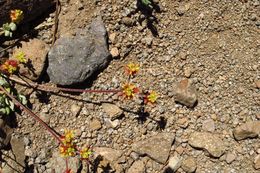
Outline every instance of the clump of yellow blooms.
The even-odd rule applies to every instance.
[[[79,154],[81,159],[84,160],[90,159],[89,158],[92,153],[93,152],[88,149],[90,148],[83,148],[82,150],[78,150],[76,145],[73,140],[74,140],[74,135],[73,131],[69,130],[66,130],[64,136],[61,137],[61,140],[62,142],[59,147],[61,157],[73,157]]]
[[[73,131],[67,130],[65,131],[65,135],[61,137],[62,144],[61,142],[60,146],[60,148],[59,146],[61,156],[66,157],[72,157],[76,155],[76,146],[73,141],[74,137]]]
[[[15,58],[21,63],[27,63],[28,60],[25,58],[25,56],[24,52],[19,52],[19,53],[15,55]]]
[[[158,97],[158,94],[154,91],[148,91],[144,98],[144,100],[145,104],[149,103],[153,103],[151,104],[155,103]]]
[[[128,83],[124,84],[122,87],[122,91],[124,96],[129,99],[133,98],[135,94],[139,92],[139,90],[135,85]]]
[[[140,68],[139,64],[130,63],[126,65],[126,73],[131,76],[135,75],[140,69]]]
[[[88,149],[90,148],[83,148],[80,152],[81,159],[88,159],[93,152]]]
[[[17,24],[18,24],[23,20],[24,14],[23,16],[23,11],[18,9],[14,9],[16,10],[11,10],[10,15],[11,21]]]

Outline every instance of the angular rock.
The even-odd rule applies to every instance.
[[[260,80],[256,80],[255,83],[255,87],[259,89],[260,89]]]
[[[42,41],[38,39],[32,39],[27,42],[23,41],[21,43],[21,47],[16,48],[14,51],[12,59],[14,59],[16,55],[22,52],[23,54],[24,52],[25,57],[28,61],[29,62],[25,64],[27,65],[21,64],[19,65],[20,69],[19,70],[20,74],[21,74],[32,80],[38,80],[39,78],[43,73],[46,66],[46,60],[49,49],[49,46]]]
[[[82,107],[76,104],[71,105],[71,108],[70,108],[73,116],[77,116],[81,110]]]
[[[123,151],[110,148],[104,147],[95,147],[94,149],[95,153],[102,156],[107,159],[107,160],[111,162],[115,162],[123,155]]]
[[[195,159],[193,157],[189,157],[184,160],[183,161],[181,166],[183,170],[187,173],[191,173],[195,172],[196,168],[197,168],[197,164]]]
[[[227,153],[226,157],[226,161],[229,165],[231,163],[236,159],[237,155],[232,153]]]
[[[12,132],[13,134],[13,129],[8,126],[3,119],[0,119],[0,149],[5,148],[9,143],[11,138]]]
[[[132,146],[132,150],[142,155],[146,155],[148,156],[159,163],[160,163],[164,164],[167,160],[169,156],[169,154],[173,141],[175,137],[175,134],[169,133],[161,133],[154,136],[149,137],[149,138],[142,141],[139,141],[133,144]]]
[[[190,135],[188,143],[193,147],[196,148],[205,150],[212,156],[218,158],[222,155],[224,154],[226,148],[223,141],[222,140],[218,135],[212,133],[204,132],[195,132]]]
[[[40,0],[42,1],[36,0],[28,0],[25,2],[26,1],[16,0],[1,0],[0,7],[0,23],[2,24],[10,21],[9,17],[10,11],[10,10],[14,9],[18,9],[16,8],[23,10],[24,14],[24,18],[22,22],[23,23],[25,23],[34,19],[35,19],[41,15],[41,14],[46,13],[47,9],[48,9],[54,5],[56,1],[54,0]]]
[[[119,52],[118,48],[117,47],[113,47],[110,52],[113,58],[114,58],[118,57],[120,53]]]
[[[25,145],[22,138],[20,138],[12,137],[11,141],[10,141],[12,149],[13,152],[16,158],[16,160],[20,165],[25,166]]]
[[[146,165],[145,161],[141,160],[136,160],[138,161],[135,161],[127,171],[126,173],[142,173],[146,172],[145,169],[145,163]]]
[[[254,162],[254,168],[258,170],[259,168],[260,170],[260,154],[259,154],[255,157]]]
[[[48,55],[49,61],[49,66],[47,70],[48,75],[50,76],[50,80],[56,84],[63,85],[70,85],[79,83],[83,82],[89,78],[95,73],[105,68],[109,61],[111,56],[107,47],[107,36],[105,27],[100,17],[95,19],[87,29],[78,31],[77,35],[74,37],[62,37],[57,40],[53,47],[50,51]]]
[[[259,137],[260,133],[260,121],[252,121],[241,125],[234,129],[233,134],[236,140],[240,140],[244,139],[249,138]]]
[[[97,130],[101,129],[102,127],[102,126],[101,122],[97,119],[93,119],[89,124],[89,128],[94,131]]]
[[[5,160],[7,164],[4,166],[2,171],[6,173],[24,172],[25,170],[25,146],[22,138],[20,138],[12,137],[12,138],[10,142],[12,150],[12,153],[9,153],[9,156],[3,159]]]
[[[166,169],[166,170],[171,170],[172,172],[176,172],[179,168],[181,165],[181,160],[176,154],[174,157],[170,157],[168,165]],[[167,171],[169,172],[171,171]]]
[[[116,105],[108,103],[104,103],[103,102],[102,107],[106,113],[110,116],[111,120],[114,120],[119,117],[123,114],[123,110],[121,109]]]
[[[187,79],[184,79],[179,82],[174,84],[173,87],[174,97],[175,101],[180,103],[188,107],[194,107],[197,101],[197,93],[196,88],[192,85],[191,81]]]

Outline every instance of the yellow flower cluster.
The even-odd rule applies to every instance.
[[[147,103],[153,103],[151,104],[155,103],[158,97],[158,94],[154,91],[149,91],[147,95],[146,95],[144,100],[146,104]]]
[[[138,64],[130,63],[128,65],[127,63],[126,69],[126,73],[131,76],[135,75],[140,69],[140,66]]]
[[[19,52],[19,53],[15,55],[15,58],[21,63],[26,63],[28,61],[25,57],[25,56],[24,52]]]
[[[11,21],[17,24],[20,22],[21,22],[21,19],[22,21],[24,16],[23,15],[23,11],[18,9],[14,9],[16,10],[11,10],[10,15]]]
[[[65,133],[65,135],[61,137],[62,143],[61,145],[60,143],[60,148],[59,146],[61,156],[66,157],[72,157],[76,155],[76,146],[73,141],[74,137],[74,135],[72,131],[66,130]]]
[[[122,91],[124,96],[129,99],[134,97],[135,94],[139,92],[139,90],[136,86],[132,84],[127,83],[122,86]]]
[[[93,152],[88,149],[90,148],[85,148],[81,150],[80,153],[81,159],[88,159],[92,153]]]

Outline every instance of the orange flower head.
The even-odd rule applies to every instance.
[[[148,91],[144,98],[144,102],[145,104],[149,103],[153,103],[151,104],[155,103],[158,97],[158,94],[154,91]]]
[[[127,83],[128,84],[125,84],[122,86],[123,94],[126,98],[130,99],[133,98],[135,94],[139,92],[139,90],[135,85]]]
[[[23,11],[18,9],[14,9],[16,10],[11,10],[10,15],[11,21],[17,24],[21,22],[22,21],[24,16],[23,15]]]
[[[140,69],[140,68],[139,64],[129,63],[128,65],[127,63],[126,69],[126,73],[131,76],[136,75],[136,74]]]
[[[12,74],[17,71],[18,67],[18,62],[15,60],[7,60],[5,63],[0,66],[0,70],[4,73],[9,75]]]
[[[80,152],[81,159],[88,159],[93,152],[91,151],[87,148],[83,148]]]

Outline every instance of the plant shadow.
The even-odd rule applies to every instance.
[[[156,28],[155,24],[158,24],[158,20],[153,14],[153,12],[160,13],[161,11],[160,6],[152,0],[150,0],[151,4],[149,6],[142,3],[142,0],[137,0],[137,9],[135,13],[137,13],[139,11],[146,17],[143,19],[139,18],[139,23],[141,24],[145,19],[147,23],[147,27],[151,32],[154,37],[157,37],[159,35],[158,32],[157,28]]]

